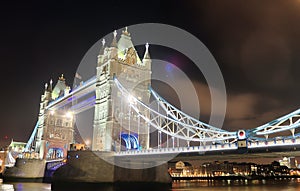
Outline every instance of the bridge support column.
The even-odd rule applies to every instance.
[[[17,158],[16,162],[14,167],[8,168],[5,170],[3,176],[5,181],[15,181],[23,179],[31,179],[42,180],[44,176],[46,160],[34,159]]]
[[[141,167],[141,169],[131,169],[132,167],[136,168],[138,164],[134,164],[130,159],[130,157],[123,158],[121,157],[116,158],[111,152],[107,152],[79,151],[70,151],[68,154],[69,158],[66,165],[58,169],[54,174],[53,181],[58,183],[61,182],[76,182],[107,183],[124,182],[157,183],[171,183],[171,178],[168,172],[167,164],[160,165],[150,168],[143,168],[143,166],[147,166],[145,163],[141,162],[138,167]],[[121,164],[123,168],[112,164]],[[157,162],[154,159],[152,162],[153,163]],[[105,157],[106,160],[101,159]]]

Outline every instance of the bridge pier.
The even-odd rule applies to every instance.
[[[138,166],[132,162],[129,158],[123,159],[118,158],[114,156],[111,152],[91,151],[69,151],[68,156],[67,164],[58,169],[54,174],[52,181],[56,183],[65,182],[74,182],[97,183],[124,183],[128,182],[147,183],[171,183],[171,178],[168,172],[167,164],[155,166],[155,161],[152,162],[155,167],[149,168],[141,168],[147,165],[142,162]],[[121,164],[122,167],[114,165],[112,164]],[[142,169],[132,169],[132,167],[137,168],[137,167]]]
[[[45,171],[45,167],[46,161],[45,159],[41,160],[42,159],[30,159],[22,158],[18,158],[17,157],[16,162],[14,167],[6,168],[3,174],[3,179],[6,181],[17,181],[28,180],[43,181]]]

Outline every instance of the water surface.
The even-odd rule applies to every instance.
[[[296,191],[300,190],[300,179],[294,179],[290,180],[263,180],[243,181],[233,180],[229,181],[225,180],[217,181],[209,181],[205,180],[199,181],[177,181],[172,183],[172,186],[167,186],[153,185],[149,184],[145,185],[128,184],[124,186],[120,186],[102,185],[97,184],[87,185],[81,184],[81,186],[75,185],[68,185],[67,187],[59,188],[54,189],[54,191],[68,191],[66,190],[75,191],[83,190],[88,191],[126,191],[130,189],[130,191],[141,190],[148,189],[146,190],[161,191],[210,191],[214,190],[223,191],[238,191],[242,190],[249,191]],[[51,191],[51,184],[46,183],[24,182],[7,182],[6,184],[12,184],[15,191]]]

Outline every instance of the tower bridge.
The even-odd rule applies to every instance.
[[[300,109],[253,129],[243,129],[232,132],[212,126],[190,116],[166,101],[151,86],[151,68],[152,63],[148,44],[145,45],[145,51],[142,60],[138,55],[132,42],[131,35],[126,28],[118,39],[116,30],[113,34],[113,39],[110,45],[106,45],[103,39],[97,62],[96,75],[72,90],[66,84],[63,75],[59,78],[56,85],[52,88],[52,81],[45,85],[45,90],[41,100],[38,121],[26,146],[28,152],[35,151],[40,159],[65,158],[70,148],[70,144],[74,142],[74,136],[75,116],[80,113],[89,109],[94,109],[92,151],[106,151],[113,152],[115,156],[145,156],[175,153],[188,156],[213,155],[220,152],[239,155],[243,153],[268,153],[272,150],[278,152],[288,151],[297,152],[300,142],[299,132],[300,120]],[[152,130],[157,133],[157,142],[154,147],[150,145],[150,134]],[[150,99],[151,95],[155,102],[155,106],[150,106]]]
[[[81,83],[76,88],[72,89],[67,85],[64,76],[60,76],[54,87],[52,79],[46,85],[40,101],[40,108],[37,122],[26,145],[26,154],[35,155],[36,161],[24,159],[24,161],[17,160],[16,169],[6,171],[7,176],[40,177],[45,175],[42,169],[48,170],[48,174],[52,174],[55,169],[58,173],[58,177],[62,180],[68,179],[96,182],[137,181],[153,181],[168,182],[166,161],[181,159],[211,159],[255,157],[300,156],[299,150],[300,146],[300,109],[299,109],[253,129],[243,129],[236,131],[229,131],[212,126],[185,113],[171,104],[158,94],[151,85],[151,74],[152,62],[148,42],[145,46],[144,56],[140,58],[131,39],[131,35],[126,27],[118,39],[116,30],[113,34],[113,41],[107,46],[104,39],[98,56],[95,76]],[[81,151],[71,151],[70,144],[74,143],[74,133],[76,129],[76,115],[91,109],[94,110],[92,141],[91,150]],[[67,165],[63,165],[63,159],[67,159]],[[157,137],[152,141],[153,134]],[[150,97],[154,100],[150,104]]]

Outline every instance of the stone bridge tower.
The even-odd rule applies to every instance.
[[[70,87],[65,84],[65,79],[62,75],[58,80],[54,88],[52,88],[52,79],[50,82],[49,87],[46,83],[44,93],[41,97],[39,116],[38,122],[38,126],[34,144],[33,143],[35,153],[39,154],[38,158],[43,159],[49,159],[66,158],[67,152],[70,148],[70,144],[74,142],[73,138],[74,134],[74,121],[75,123],[74,115],[67,109],[62,108],[55,110],[51,110],[47,109],[48,104],[53,101],[64,95],[69,94]]]
[[[94,116],[93,137],[92,150],[107,151],[117,151],[125,149],[124,141],[122,137],[124,135],[130,136],[138,141],[138,148],[137,148],[132,145],[129,149],[149,148],[149,126],[144,122],[137,122],[137,116],[130,112],[128,100],[124,99],[120,93],[118,92],[114,82],[114,76],[120,81],[125,88],[129,90],[132,95],[148,105],[150,97],[150,94],[147,87],[151,84],[151,61],[148,49],[148,44],[146,44],[146,50],[143,59],[141,60],[138,55],[131,40],[131,36],[126,27],[118,41],[117,38],[117,31],[113,33],[114,37],[112,42],[109,46],[105,46],[105,41],[103,38],[101,50],[98,57],[97,74],[95,111]],[[136,131],[138,127],[140,131]]]

